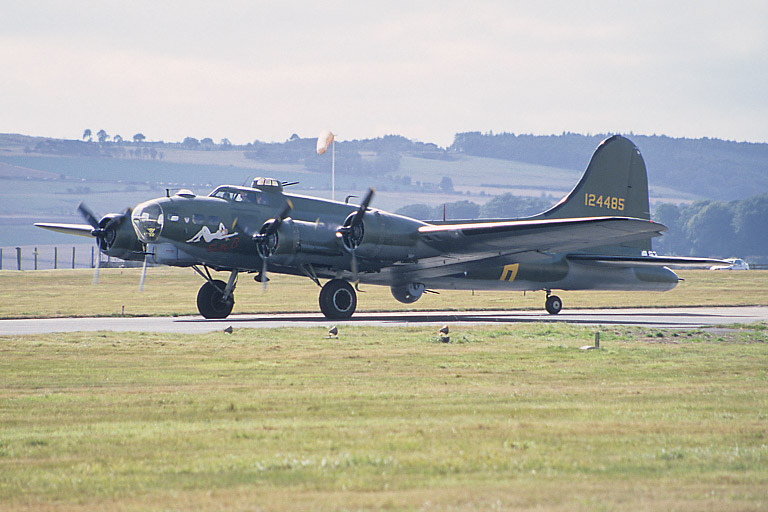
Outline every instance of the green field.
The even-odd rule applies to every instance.
[[[504,327],[455,327],[450,344],[439,343],[432,328],[343,328],[339,339],[328,340],[323,329],[239,330],[197,336],[106,333],[0,337],[0,510],[277,510],[766,510],[768,499],[768,332],[764,325],[718,332],[672,331],[617,326],[602,331],[602,350],[582,351],[578,347],[592,342],[593,330],[565,325],[526,324]]]
[[[17,318],[71,316],[113,316],[121,314],[125,305],[125,315],[144,316],[197,314],[195,299],[203,280],[190,269],[149,268],[144,293],[138,292],[141,269],[102,269],[98,286],[92,286],[93,273],[89,270],[0,271],[0,318]],[[738,305],[768,305],[768,271],[729,272],[697,271],[679,271],[684,280],[672,291],[660,293],[636,292],[557,292],[564,302],[564,308],[647,307]],[[543,309],[544,292],[533,292],[441,291],[439,295],[427,294],[415,304],[405,305],[394,300],[387,287],[360,285],[364,293],[358,295],[358,312],[377,311],[519,309]],[[319,288],[308,279],[273,275],[266,292],[246,274],[242,274],[236,292],[235,313],[319,312],[318,299]],[[221,274],[219,278],[226,280],[228,274]]]
[[[264,329],[191,335],[109,332],[0,337],[0,510],[122,510],[321,510],[766,510],[768,497],[768,325],[708,330],[665,330],[636,327],[601,328],[529,323],[504,326],[452,327],[450,344],[439,343],[434,327],[390,328],[343,326],[338,339],[328,339],[324,329]],[[151,268],[144,293],[137,292],[140,269],[104,269],[99,286],[91,286],[92,273],[86,270],[0,272],[0,318],[119,314],[124,304],[129,315],[195,314],[194,298],[201,281],[190,270]],[[665,294],[561,292],[567,307],[768,304],[768,272],[688,271],[679,288]],[[542,308],[543,293],[444,292],[407,307],[393,300],[385,287],[362,286],[359,311],[421,309]],[[307,279],[274,276],[267,293],[243,275],[235,312],[317,311],[317,287]],[[601,351],[578,349],[593,343],[595,330],[601,330]]]

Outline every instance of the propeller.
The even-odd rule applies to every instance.
[[[265,222],[259,233],[252,236],[252,238],[256,244],[257,250],[262,259],[262,270],[260,276],[263,290],[266,291],[267,282],[268,282],[267,272],[268,258],[274,254],[278,245],[278,230],[284,219],[287,218],[294,205],[288,199],[285,204],[275,217]]]
[[[364,237],[364,229],[363,218],[372,200],[374,193],[374,189],[370,187],[358,209],[345,221],[345,225],[341,227],[337,230],[337,236],[341,237],[344,243],[351,255],[350,267],[353,275],[353,280],[357,280],[358,268],[356,253],[357,247],[361,244]]]
[[[108,249],[110,244],[114,241],[114,230],[120,226],[126,219],[130,218],[132,212],[131,208],[127,208],[120,214],[109,217],[105,217],[99,220],[89,208],[82,202],[77,207],[77,211],[81,214],[88,224],[94,228],[91,233],[97,240],[97,244],[100,249],[104,250]]]
[[[116,234],[116,229],[128,218],[130,218],[132,212],[131,208],[127,208],[120,214],[109,217],[103,217],[101,220],[82,202],[77,205],[77,210],[89,225],[93,227],[91,235],[95,237],[99,250],[107,250],[114,241]],[[93,284],[98,284],[100,269],[101,258],[99,254],[96,264],[94,275]],[[142,278],[142,287],[143,285],[143,276]]]

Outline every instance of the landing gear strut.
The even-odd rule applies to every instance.
[[[547,296],[545,304],[545,308],[549,314],[557,314],[561,311],[562,307],[562,302],[560,298],[555,295],[551,295],[551,291],[547,289]]]
[[[322,312],[328,319],[345,319],[350,318],[355,311],[357,302],[356,292],[348,281],[340,279],[333,279],[325,284],[322,288],[319,297],[319,304]]]
[[[206,267],[206,273],[204,274],[195,267],[192,267],[207,280],[200,289],[197,296],[197,304],[198,310],[203,317],[207,319],[222,319],[227,317],[232,311],[235,302],[233,292],[236,285],[238,271],[232,271],[227,283],[220,280],[215,280],[211,278]]]

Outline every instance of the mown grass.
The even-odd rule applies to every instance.
[[[144,292],[137,291],[141,269],[102,269],[98,286],[92,286],[93,273],[88,270],[0,271],[0,318],[18,318],[68,316],[112,316],[122,314],[124,305],[126,315],[197,315],[195,297],[203,281],[191,269],[150,268]],[[702,306],[725,305],[768,305],[768,271],[729,272],[697,271],[679,271],[685,280],[670,292],[557,292],[564,302],[564,308]],[[543,309],[544,292],[440,291],[439,295],[427,294],[411,306],[394,301],[387,287],[361,285],[365,293],[359,293],[358,312],[370,311],[521,309]],[[273,275],[266,293],[262,292],[261,284],[253,282],[250,275],[242,275],[236,291],[235,313],[319,312],[317,300],[320,289],[307,278]]]
[[[343,328],[338,339],[326,339],[324,329],[240,330],[199,335],[96,333],[0,337],[0,508],[6,510],[551,510],[764,510],[768,505],[768,335],[764,325],[709,332],[616,327],[601,331],[602,351],[580,351],[579,346],[592,343],[594,329],[566,325],[528,324],[499,327],[454,327],[450,344],[439,343],[432,328]]]

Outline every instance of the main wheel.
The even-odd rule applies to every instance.
[[[319,296],[319,303],[321,311],[328,319],[345,319],[350,318],[355,311],[357,302],[356,293],[353,287],[347,281],[340,279],[333,279],[323,286]]]
[[[546,298],[545,307],[548,313],[553,314],[557,314],[561,311],[562,307],[562,301],[558,296],[552,295]]]
[[[227,287],[225,282],[218,280],[205,283],[200,289],[197,296],[197,306],[199,311],[202,316],[208,319],[222,319],[228,317],[232,310],[234,305],[234,298],[232,294],[227,300],[224,300],[224,295],[222,291]]]

